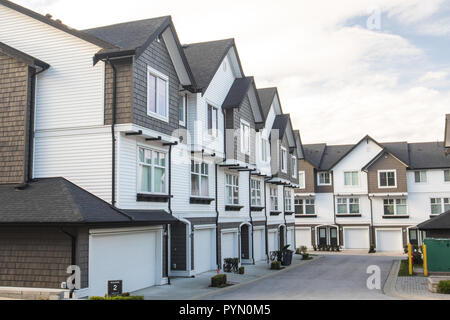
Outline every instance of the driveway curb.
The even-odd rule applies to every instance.
[[[244,282],[227,287],[221,289],[217,291],[197,296],[192,298],[192,300],[199,300],[205,298],[210,297],[227,292],[230,292],[238,289],[242,287],[243,286],[267,279],[291,270],[318,260],[322,258],[324,256],[317,256],[311,260],[307,260],[296,265],[292,265],[276,272],[270,273],[267,274],[256,279],[251,280],[246,282]]]

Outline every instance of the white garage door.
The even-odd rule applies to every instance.
[[[213,262],[213,233],[214,229],[206,229],[202,230],[195,230],[194,235],[194,267],[197,274],[212,270],[214,269]]]
[[[376,230],[376,251],[403,251],[403,246],[402,231],[400,230]]]
[[[369,247],[369,232],[367,228],[344,228],[344,245],[345,249],[368,249]]]
[[[311,238],[311,233],[310,228],[306,229],[296,229],[296,247],[298,248],[301,246],[307,246],[305,247],[310,248],[312,247]]]
[[[259,261],[264,260],[264,254],[265,256],[264,249],[264,230],[254,230],[254,234],[253,232],[254,238],[254,255],[255,261]]]
[[[277,245],[277,232],[270,232],[269,230],[268,236],[269,250],[269,254],[271,251],[275,251],[278,250]]]
[[[229,233],[222,233],[221,242],[221,251],[222,261],[226,258],[238,258],[237,251],[236,233],[232,232],[227,232]]]
[[[89,296],[104,296],[107,292],[107,280],[123,280],[123,292],[129,292],[145,288],[156,284],[156,272],[162,273],[161,261],[162,261],[161,251],[157,249],[158,238],[162,233],[159,231],[147,231],[143,232],[118,233],[110,234],[95,234],[91,235],[89,258]]]

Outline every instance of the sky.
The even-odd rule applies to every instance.
[[[246,76],[254,76],[258,88],[277,86],[279,90],[283,111],[290,114],[295,129],[300,129],[303,143],[354,144],[367,134],[380,142],[401,141],[415,142],[444,140],[445,113],[450,113],[450,0],[281,0],[277,1],[257,0],[232,0],[224,1],[202,0],[126,0],[12,0],[19,4],[43,14],[49,13],[69,26],[80,30],[98,26],[167,15],[171,15],[182,44],[229,38],[234,38]]]

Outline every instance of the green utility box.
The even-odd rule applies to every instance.
[[[427,247],[427,260],[428,270],[431,272],[450,272],[450,239],[425,239],[424,242]]]

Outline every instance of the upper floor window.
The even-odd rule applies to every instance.
[[[450,182],[450,170],[444,170],[444,181],[446,182]]]
[[[191,195],[195,197],[207,197],[209,194],[209,167],[207,163],[202,163],[191,160]]]
[[[169,94],[169,78],[165,75],[150,67],[148,67],[147,82],[147,111],[148,115],[168,122]]]
[[[186,115],[187,99],[187,95],[181,95],[179,101],[179,124],[182,126],[186,126]]]
[[[319,172],[318,175],[318,185],[321,186],[327,185],[331,185],[331,174],[328,172]]]
[[[431,214],[433,215],[437,215],[447,211],[450,210],[450,198],[431,198]]]
[[[208,133],[213,136],[216,137],[218,136],[218,110],[217,108],[213,106],[208,104]]]
[[[378,187],[381,188],[394,188],[397,186],[396,175],[396,170],[382,170],[378,171]]]
[[[291,159],[291,166],[292,176],[293,178],[297,178],[297,158],[294,156],[292,156]]]
[[[154,193],[163,194],[167,193],[166,174],[166,153],[144,148],[139,148],[138,163],[139,172],[138,173],[138,191],[142,193]]]
[[[226,175],[226,204],[231,205],[238,205],[239,203],[239,177],[235,175],[227,174]]]
[[[308,215],[315,215],[315,199],[295,199],[295,213],[301,215],[305,214]]]
[[[241,121],[240,127],[241,139],[241,153],[249,155],[250,153],[250,125],[246,122],[242,120]]]
[[[384,211],[384,215],[406,215],[407,213],[407,200],[405,199],[384,199],[383,201]]]
[[[292,212],[292,194],[291,190],[285,190],[284,194],[285,200],[284,207],[285,205],[285,212]]]
[[[344,172],[344,185],[347,186],[358,186],[359,184],[359,176],[358,171],[351,171],[347,172]]]
[[[251,181],[251,205],[254,206],[260,206],[262,205],[261,196],[261,181],[253,179]]]
[[[305,171],[299,171],[298,174],[299,184],[299,188],[301,189],[305,189],[306,187],[305,175]]]
[[[261,159],[263,162],[267,162],[269,161],[269,157],[270,147],[268,139],[262,138],[261,141]]]
[[[414,172],[415,176],[415,183],[426,183],[427,181],[427,172],[425,171],[416,171]]]
[[[287,173],[287,149],[283,147],[281,147],[281,171],[285,173]]]
[[[274,187],[270,187],[270,202],[271,208],[270,206],[271,211],[277,211],[279,210],[278,203],[278,190],[276,186]]]
[[[340,214],[359,214],[360,212],[359,203],[359,199],[357,198],[337,198],[337,213]]]

